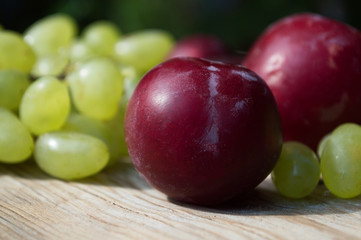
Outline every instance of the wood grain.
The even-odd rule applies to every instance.
[[[285,199],[277,193],[269,179],[265,180],[261,185],[247,195],[226,204],[212,208],[201,207],[179,203],[169,200],[162,194],[148,186],[141,178],[129,162],[121,163],[89,179],[73,182],[66,182],[52,178],[43,173],[32,161],[18,165],[0,165],[0,239],[133,239],[298,239],[361,239],[361,197],[349,200],[338,199],[328,192],[323,185],[319,185],[311,196],[302,200],[293,200]]]

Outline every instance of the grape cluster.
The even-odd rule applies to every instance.
[[[285,196],[291,198],[300,198],[305,197],[311,193],[316,187],[320,179],[320,174],[325,185],[330,192],[336,196],[342,198],[352,198],[361,195],[361,126],[354,123],[344,123],[339,126],[329,134],[325,135],[318,145],[317,155],[310,148],[303,144],[296,142],[284,142],[281,155],[272,173],[272,181],[280,193]]]
[[[129,98],[143,74],[155,65],[164,60],[174,43],[173,37],[167,32],[160,30],[145,30],[123,35],[118,27],[111,22],[105,21],[98,21],[88,25],[79,35],[76,22],[69,15],[57,14],[46,17],[31,25],[25,33],[21,34],[0,28],[0,163],[18,163],[33,158],[40,168],[50,175],[58,178],[67,180],[83,178],[95,174],[127,154],[123,128],[125,111]]]

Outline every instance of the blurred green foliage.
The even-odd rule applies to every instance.
[[[361,1],[343,0],[151,0],[105,0],[101,1],[95,0],[55,0],[51,1],[41,0],[28,1],[24,0],[0,0],[0,24],[7,28],[23,32],[31,23],[40,18],[56,12],[70,13],[78,22],[81,29],[92,21],[103,19],[110,20],[118,24],[122,31],[126,33],[147,28],[160,28],[170,31],[177,39],[195,33],[208,33],[218,35],[230,46],[239,50],[246,50],[262,31],[273,22],[287,15],[299,12],[314,12],[345,22],[361,29],[361,16],[358,11],[361,7]]]

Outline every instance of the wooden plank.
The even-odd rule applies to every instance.
[[[32,161],[18,165],[0,165],[0,239],[191,239],[361,239],[361,197],[349,200],[338,199],[328,192],[321,184],[312,195],[302,200],[289,200],[279,195],[268,178],[254,191],[227,204],[212,208],[201,207],[170,201],[161,193],[151,188],[143,181],[130,163],[118,164],[112,168],[86,180],[70,182],[63,181],[52,178],[43,173]]]

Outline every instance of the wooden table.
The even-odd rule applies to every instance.
[[[130,163],[121,163],[93,177],[82,181],[66,182],[52,178],[43,173],[32,161],[18,165],[0,165],[0,240],[12,239],[101,239],[180,239],[184,240],[193,239],[338,239],[361,239],[361,197],[350,200],[338,199],[328,192],[323,185],[319,186],[311,196],[302,200],[288,200],[279,195],[268,178],[254,191],[245,196],[225,205],[214,208],[199,207],[169,201],[164,195],[148,186],[139,176]]]

